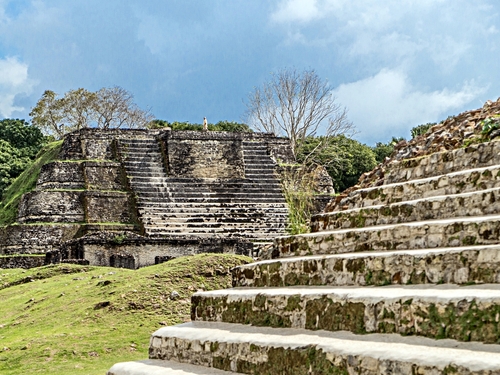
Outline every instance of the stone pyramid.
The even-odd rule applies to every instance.
[[[108,375],[172,374],[500,374],[500,144],[493,131],[483,131],[485,124],[496,123],[500,110],[500,102],[489,102],[480,110],[467,112],[433,127],[430,132],[408,143],[399,143],[392,158],[361,178],[360,184],[331,202],[328,211],[312,218],[310,234],[276,237],[274,249],[263,256],[268,258],[233,269],[233,289],[195,293],[192,298],[192,322],[177,326],[161,328],[151,335],[149,360],[116,364],[109,370]]]

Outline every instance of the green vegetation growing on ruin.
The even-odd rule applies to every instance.
[[[169,122],[165,120],[155,119],[149,123],[147,127],[151,129],[160,129],[168,127],[173,130],[178,131],[203,131],[203,124],[192,123],[188,122],[180,122],[176,121],[172,122]],[[210,123],[207,124],[207,131],[216,131],[239,132],[253,132],[249,126],[245,124],[232,121],[223,120],[218,122],[214,124]]]
[[[0,226],[4,226],[15,222],[19,203],[23,194],[28,192],[34,189],[42,166],[47,163],[56,159],[62,145],[62,141],[58,141],[47,144],[40,150],[34,162],[17,177],[11,185],[4,191],[0,205]]]
[[[13,375],[30,373],[43,374],[104,374],[115,362],[143,359],[148,357],[149,340],[151,333],[163,326],[181,323],[190,320],[190,296],[198,290],[211,290],[231,287],[230,268],[249,262],[250,258],[226,254],[202,254],[175,259],[166,263],[136,270],[69,265],[48,266],[29,270],[13,269],[0,269],[0,374]],[[178,299],[169,298],[174,290],[180,295]]]

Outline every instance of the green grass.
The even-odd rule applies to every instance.
[[[35,160],[4,192],[0,206],[0,226],[4,226],[15,222],[17,213],[18,206],[23,194],[28,192],[34,189],[42,166],[47,163],[56,159],[59,153],[63,140],[50,143],[40,150]]]
[[[190,320],[190,295],[200,289],[209,290],[229,287],[231,282],[228,269],[251,260],[242,256],[211,254],[193,256],[180,258],[158,265],[135,270],[69,265],[48,266],[29,270],[11,269],[0,269],[0,375],[27,374],[104,374],[114,363],[147,358],[150,334],[162,326],[181,323]],[[174,290],[181,294],[178,300],[170,300],[169,295]]]

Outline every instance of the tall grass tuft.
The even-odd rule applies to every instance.
[[[310,218],[315,206],[314,197],[315,193],[313,181],[311,179],[311,173],[299,167],[291,166],[282,166],[281,178],[283,190],[289,211],[289,222],[287,230],[291,235],[306,233],[310,232]]]

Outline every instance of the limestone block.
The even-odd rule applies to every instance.
[[[35,222],[58,222],[75,223],[84,221],[84,209],[82,199],[83,195],[83,191],[43,191],[34,191],[24,194],[19,205],[18,214],[18,222],[22,223]]]
[[[15,268],[25,268],[25,269],[43,266],[45,263],[45,257],[37,255],[35,256],[26,256],[16,255],[14,256],[4,256],[0,257],[0,269]]]
[[[122,191],[127,190],[123,184],[123,177],[120,163],[104,162],[84,162],[83,166],[85,177],[86,189],[91,190],[118,190]]]
[[[55,161],[42,166],[37,182],[36,190],[51,189],[84,189],[84,181],[82,164],[77,162],[73,162]]]
[[[0,254],[34,254],[45,253],[59,247],[62,242],[73,239],[77,234],[80,228],[80,224],[31,224],[11,225],[0,229]]]
[[[169,171],[171,175],[180,177],[205,178],[214,178],[227,179],[244,178],[244,172],[241,142],[237,140],[214,140],[210,139],[196,140],[187,139],[183,140],[179,139],[171,139],[168,143],[168,159]]]
[[[100,134],[94,134],[96,135],[88,138],[82,138],[81,141],[82,153],[83,159],[88,159],[92,160],[96,159],[101,160],[112,160],[114,155],[112,146],[113,142],[112,138],[104,136]]]
[[[104,223],[108,222],[121,223],[130,223],[132,219],[132,213],[133,207],[129,195],[124,192],[113,192],[91,191],[87,191],[84,196],[84,203],[86,215],[86,222],[91,223]]]
[[[445,283],[465,284],[476,283],[497,283],[497,272],[491,271],[500,269],[500,261],[496,257],[492,258],[483,254],[500,253],[499,248],[496,244],[488,246],[474,246],[459,248],[433,249],[347,254],[301,257],[258,262],[238,267],[233,270],[233,287],[279,287],[303,285],[317,286],[322,285],[342,286],[349,285],[371,285]]]
[[[495,244],[499,242],[500,228],[500,215],[447,219],[369,227],[365,228],[344,229],[284,237],[277,237],[274,242],[278,251],[274,253],[276,257],[300,256],[318,254],[331,254],[373,250],[418,249],[433,247],[449,247],[457,243],[461,246],[466,246],[474,244],[481,245]],[[328,246],[320,245],[327,242]]]
[[[249,324],[254,326],[281,327],[300,329],[337,331],[344,330],[358,334],[371,333],[399,333],[405,335],[416,335],[434,338],[450,338],[460,341],[481,341],[485,343],[496,343],[500,334],[497,327],[500,310],[500,288],[496,285],[492,285],[487,288],[480,286],[471,286],[443,285],[438,287],[430,286],[405,286],[377,288],[328,287],[287,288],[258,288],[232,289],[195,293],[192,298],[192,320],[230,323]],[[465,327],[472,322],[481,322],[482,329],[475,330],[471,334]]]

